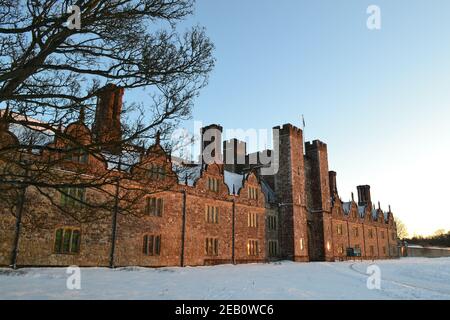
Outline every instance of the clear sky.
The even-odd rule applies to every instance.
[[[306,140],[319,139],[328,144],[330,170],[337,170],[339,194],[346,202],[358,184],[371,184],[373,203],[380,201],[384,210],[390,203],[395,216],[405,222],[410,234],[429,234],[440,228],[450,230],[450,207],[447,202],[450,197],[450,0],[347,0],[343,1],[329,0],[197,0],[196,13],[186,24],[198,24],[205,27],[216,47],[217,64],[209,83],[195,103],[193,120],[209,123],[219,123],[225,128],[262,129],[285,123],[301,126],[301,114],[306,116]],[[380,6],[382,22],[381,30],[371,31],[366,27],[367,7],[372,4]],[[184,125],[191,131],[194,125],[190,122]]]

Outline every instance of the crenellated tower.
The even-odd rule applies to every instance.
[[[309,246],[309,252],[311,260],[321,261],[322,260],[332,260],[332,249],[331,218],[330,214],[331,210],[330,177],[328,169],[328,158],[327,145],[318,139],[305,144],[306,175],[307,181],[306,186],[307,190],[308,214]]]
[[[275,175],[275,191],[278,197],[281,229],[280,236],[280,244],[282,257],[296,261],[309,261],[308,246],[307,215],[306,205],[305,182],[305,176],[303,150],[303,134],[302,130],[290,124],[286,124],[281,127],[274,127],[274,145],[279,143],[279,155],[274,155],[274,161],[278,162],[278,171]],[[279,137],[278,142],[275,137]]]

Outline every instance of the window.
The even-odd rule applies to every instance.
[[[254,228],[258,227],[258,217],[256,213],[248,213],[248,227],[256,227]]]
[[[206,238],[205,241],[205,251],[206,255],[213,256],[217,256],[218,254],[218,239],[216,238]]]
[[[267,226],[269,229],[270,230],[277,230],[277,217],[275,216],[268,216],[267,219]]]
[[[371,240],[373,237],[373,229],[369,229],[368,231],[368,235]]]
[[[303,238],[300,238],[300,250],[303,251],[304,249],[304,243]]]
[[[249,198],[252,199],[257,200],[258,198],[258,192],[257,188],[253,187],[249,187],[248,192],[249,190]]]
[[[385,238],[385,234],[384,231],[381,231],[381,238],[384,239]]]
[[[164,203],[163,198],[158,198],[150,197],[146,199],[146,204],[145,213],[148,215],[156,216],[161,217],[163,213]]]
[[[148,177],[153,180],[164,180],[166,176],[166,172],[165,167],[160,165],[153,164],[149,166],[148,173]]]
[[[386,255],[386,248],[384,245],[382,249],[383,250],[383,254]]]
[[[269,255],[270,257],[274,257],[278,255],[278,241],[274,240],[270,240],[268,241],[269,249]]]
[[[338,235],[342,235],[343,233],[342,224],[338,224],[340,225],[337,225],[337,233]]]
[[[160,255],[161,247],[161,235],[144,235],[143,240],[143,254],[150,256],[158,256]]]
[[[55,239],[54,252],[58,254],[75,254],[79,253],[80,249],[80,230],[71,228],[60,228],[56,230]]]
[[[395,241],[396,239],[396,235],[397,234],[393,233],[391,235],[392,240]]]
[[[88,158],[88,154],[84,151],[80,151],[82,152],[72,154],[71,159],[74,162],[83,164],[87,163]]]
[[[67,187],[62,189],[61,194],[61,205],[64,206],[74,206],[78,207],[83,206],[83,202],[85,202],[85,188]]]
[[[370,256],[374,256],[374,247],[372,244],[369,249],[370,249]]]
[[[248,256],[258,256],[259,252],[259,249],[258,240],[248,240],[247,246],[247,250]]]
[[[219,212],[218,207],[214,206],[209,206],[209,204],[206,208],[205,218],[206,222],[211,223],[217,224],[219,223],[218,218]]]
[[[84,150],[78,148],[67,146],[64,152],[68,153],[64,155],[65,158],[73,162],[78,163],[84,164],[87,163],[88,159],[88,153]]]
[[[340,245],[338,248],[338,254],[342,255],[344,253],[344,249],[343,245]]]
[[[219,183],[218,179],[209,177],[208,180],[208,188],[210,191],[217,192],[219,191]]]
[[[354,230],[354,235],[355,237],[359,237],[359,228],[358,227],[354,227],[353,232]]]
[[[356,244],[355,247],[355,249],[359,250],[360,249],[360,245],[358,244]]]

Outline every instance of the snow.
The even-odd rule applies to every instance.
[[[339,262],[297,263],[286,261],[268,264],[228,265],[209,267],[164,268],[152,269],[134,267],[111,270],[106,268],[81,268],[81,290],[67,290],[66,285],[68,275],[65,268],[31,268],[14,271],[7,269],[0,269],[0,299],[218,299],[222,300],[239,299],[356,299],[450,299],[450,258],[403,258],[399,260],[374,261],[381,271],[381,289],[369,290],[366,285],[368,277],[366,270],[373,262],[360,262],[356,261]]]

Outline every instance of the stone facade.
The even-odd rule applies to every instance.
[[[180,177],[175,173],[173,160],[164,151],[158,142],[146,152],[141,153],[130,172],[136,179],[121,186],[108,185],[108,194],[125,194],[124,189],[149,190],[128,214],[98,208],[95,221],[80,220],[83,210],[73,215],[62,214],[58,206],[63,199],[59,191],[48,191],[46,198],[33,187],[27,188],[24,197],[24,207],[18,240],[17,266],[146,266],[151,267],[212,265],[216,264],[262,262],[283,259],[298,261],[330,261],[347,259],[349,250],[365,259],[381,259],[398,257],[396,227],[392,212],[384,212],[372,204],[369,186],[358,186],[359,201],[342,202],[338,194],[335,172],[328,170],[327,144],[317,140],[303,144],[303,131],[290,124],[273,128],[278,131],[279,145],[278,172],[272,176],[261,175],[261,164],[250,164],[245,143],[234,139],[223,143],[224,153],[231,148],[230,156],[222,155],[221,126],[215,125],[203,128],[202,133],[213,127],[215,133],[202,140],[202,150],[208,149],[213,144],[215,150],[211,155],[215,162],[209,164],[201,157],[201,163],[185,165],[194,173],[194,178]],[[92,131],[84,125],[83,118],[64,129],[64,133],[73,136],[87,144],[93,141],[107,142],[120,138],[120,114],[123,90],[112,85],[100,92],[95,121]],[[10,266],[14,240],[17,234],[16,205],[0,203],[0,266]],[[105,157],[88,155],[85,164],[67,162],[51,175],[52,179],[68,179],[71,172],[82,172],[92,175],[121,175],[120,170],[111,169]],[[0,124],[0,147],[17,143],[17,139],[3,120]],[[79,246],[75,251],[62,253],[58,245],[66,239],[66,234],[70,234],[70,242],[77,236]],[[107,201],[100,192],[88,189],[85,198],[92,203]],[[160,201],[161,207],[157,214],[147,214],[148,197]],[[147,174],[156,165],[164,168],[164,179],[155,179]],[[66,148],[65,142],[57,139],[50,145],[54,148]],[[55,157],[52,151],[44,150],[38,157]],[[2,168],[9,164],[4,155],[0,163]],[[242,159],[237,163],[229,163],[231,159]],[[11,192],[11,198],[17,197],[17,192]],[[109,149],[112,154],[121,150]]]

